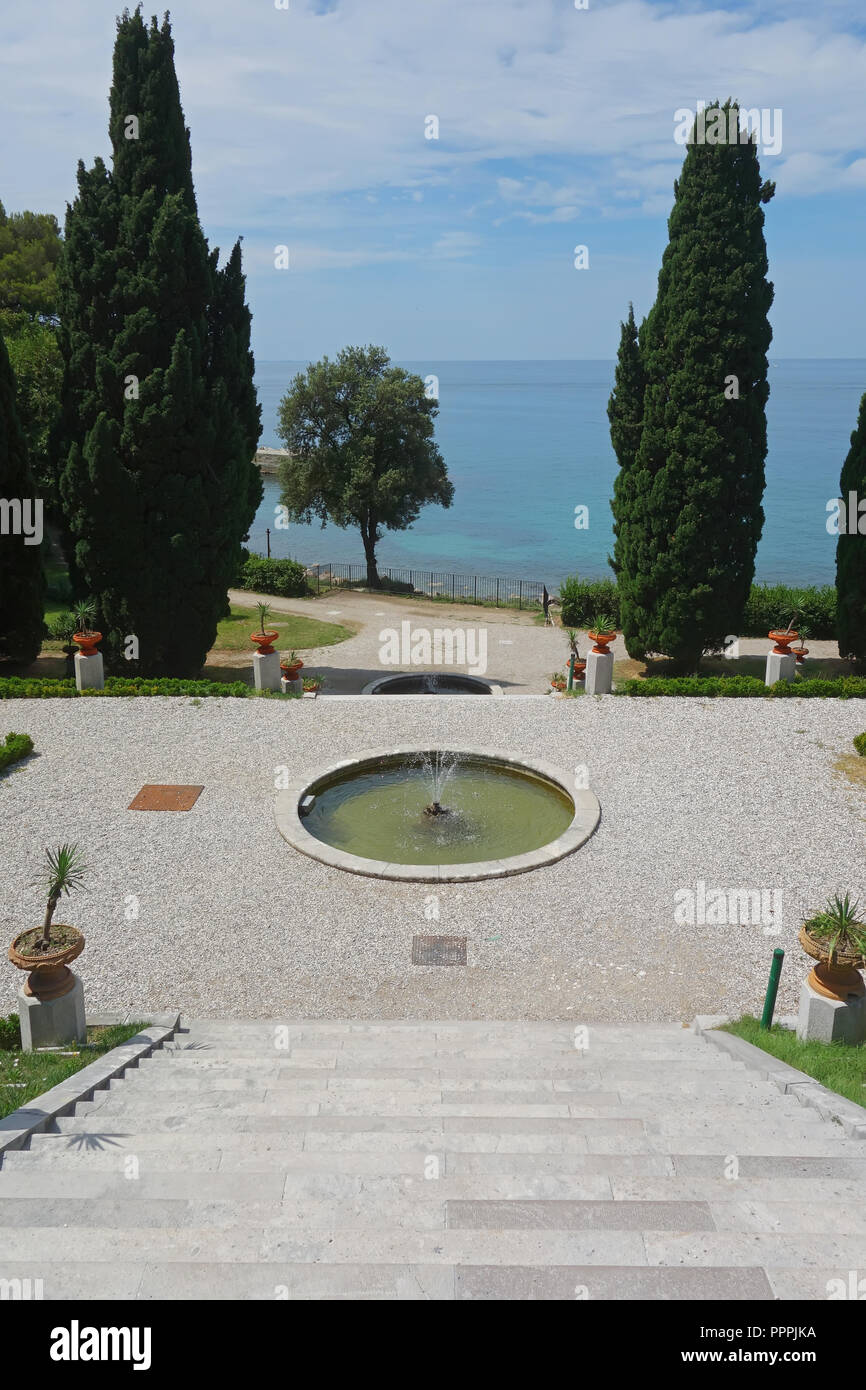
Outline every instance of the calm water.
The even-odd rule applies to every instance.
[[[426,507],[411,531],[386,534],[378,549],[380,564],[537,579],[553,584],[575,570],[585,577],[609,576],[606,559],[612,544],[610,499],[616,466],[609,439],[606,406],[613,380],[613,361],[408,362],[401,364],[424,378],[433,373],[440,379],[436,437],[456,490],[452,508]],[[839,475],[866,383],[866,360],[781,360],[770,368],[769,443],[764,533],[756,559],[759,580],[832,584],[835,572],[835,538],[826,533],[826,501],[838,493]],[[363,560],[359,533],[317,525],[274,530],[274,511],[279,495],[277,480],[265,478],[265,498],[251,533],[251,549],[265,553],[265,528],[271,526],[271,553],[316,563]],[[278,446],[277,407],[293,376],[307,364],[262,362],[255,373],[263,412],[262,445]],[[589,507],[589,529],[574,528],[575,506]]]

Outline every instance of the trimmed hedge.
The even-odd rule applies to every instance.
[[[33,741],[29,735],[10,732],[6,736],[4,744],[0,744],[0,771],[17,761],[23,758],[33,751]]]
[[[752,586],[739,636],[766,638],[770,629],[781,624],[786,627],[792,615],[797,612],[797,626],[808,630],[810,637],[816,640],[834,640],[836,636],[836,591],[834,586],[791,587],[782,585],[757,584]],[[583,582],[575,575],[563,580],[559,590],[562,623],[566,627],[587,627],[597,613],[607,611],[621,624],[617,586],[613,579]]]
[[[306,597],[311,591],[305,573],[305,567],[299,562],[289,559],[268,558],[257,555],[250,555],[243,564],[237,586],[249,591],[270,594],[282,597]]]
[[[134,697],[141,696],[247,697],[252,691],[243,681],[225,682],[163,678],[156,679],[107,677],[104,690],[87,690],[81,693],[87,697],[118,696]],[[73,679],[48,679],[9,677],[0,679],[0,699],[25,698],[79,698]]]
[[[694,677],[634,679],[619,682],[614,693],[627,696],[694,696],[730,698],[758,697],[781,698],[866,698],[866,677],[849,676],[830,679],[796,679],[792,682],[780,681],[768,688],[759,677],[743,676],[721,677],[714,676]]]
[[[853,742],[856,752],[861,756],[866,757],[866,732],[854,737]]]

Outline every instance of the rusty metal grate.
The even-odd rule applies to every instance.
[[[466,965],[466,937],[456,936],[419,936],[415,935],[412,944],[412,964],[417,965]]]
[[[195,804],[200,794],[204,790],[203,786],[169,785],[148,784],[142,787],[128,807],[131,810],[154,811],[190,811]]]

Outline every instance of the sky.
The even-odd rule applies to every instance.
[[[382,343],[396,360],[613,358],[629,300],[640,317],[652,303],[682,149],[674,138],[676,111],[731,96],[747,107],[781,112],[781,150],[761,149],[761,170],[778,188],[765,213],[771,277],[775,285],[772,357],[866,357],[866,285],[863,232],[866,209],[866,14],[860,0],[750,0],[749,4],[623,0],[493,0],[177,0],[170,9],[182,101],[191,136],[196,192],[205,233],[224,252],[242,235],[256,357],[266,360],[310,360],[352,343]],[[63,212],[75,192],[76,162],[110,154],[106,127],[117,0],[43,0],[37,5],[0,0],[4,41],[0,50],[0,198],[7,209]],[[586,246],[588,267],[575,269],[575,247]],[[288,269],[276,267],[277,247],[288,247]]]

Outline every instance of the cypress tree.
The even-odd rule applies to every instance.
[[[767,316],[774,295],[768,271],[762,206],[773,196],[774,184],[762,181],[754,139],[728,142],[740,119],[736,102],[706,108],[706,143],[698,143],[692,131],[669,222],[669,240],[660,270],[657,299],[640,338],[646,381],[643,430],[621,507],[616,505],[621,620],[630,656],[663,653],[685,668],[694,668],[704,650],[720,649],[727,635],[738,631],[754,574],[755,555],[763,523],[762,499],[766,450],[767,353],[772,335]],[[722,128],[726,142],[711,143]]]
[[[40,545],[25,543],[36,536],[34,529],[39,517],[36,483],[29,462],[26,443],[16,404],[16,385],[4,339],[0,331],[0,659],[29,665],[39,653],[42,641],[44,585]]]
[[[628,318],[622,325],[616,365],[614,388],[610,397],[607,410],[610,426],[610,437],[620,470],[614,481],[614,495],[611,505],[614,516],[614,556],[608,560],[615,574],[620,570],[620,517],[627,518],[630,503],[628,497],[631,473],[640,443],[644,410],[645,374],[639,348],[639,334],[634,315],[633,305],[629,304]]]
[[[78,198],[68,210],[61,287],[61,345],[66,361],[60,439],[60,488],[72,544],[70,571],[76,591],[94,601],[109,663],[128,673],[191,675],[200,669],[226,607],[226,590],[237,574],[243,542],[261,497],[261,478],[253,460],[260,428],[239,244],[221,271],[199,225],[191,174],[190,142],[180,102],[169,21],[145,25],[138,10],[119,19],[110,102],[111,172],[97,159],[91,171],[79,165]],[[121,662],[129,635],[137,639],[138,659]]]
[[[850,510],[851,493],[856,494],[857,504],[866,499],[866,394],[861,400],[857,425],[851,436],[850,448],[842,469],[840,481],[840,494],[845,506],[845,526],[840,522],[836,559],[837,619],[837,636],[840,656],[866,664],[866,515]]]

